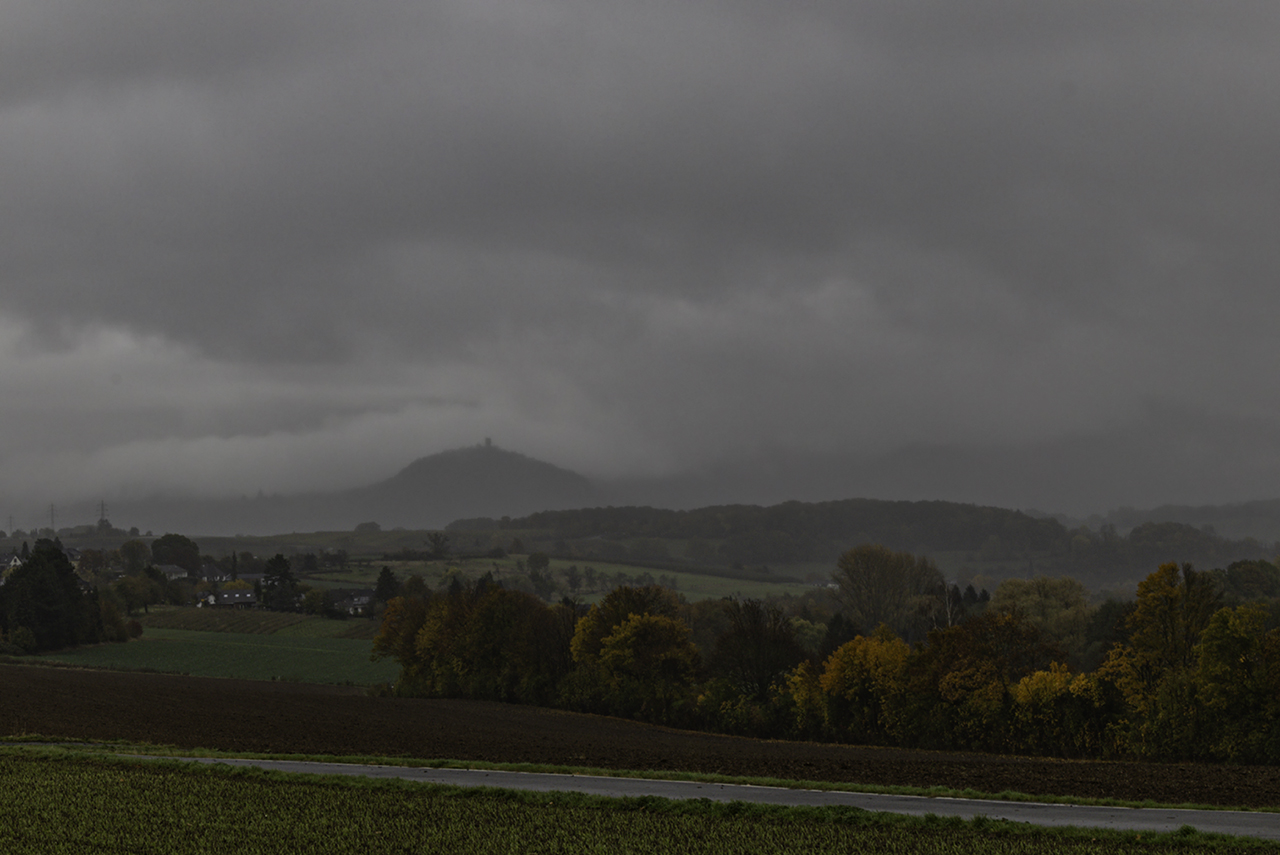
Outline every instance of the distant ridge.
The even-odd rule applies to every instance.
[[[609,521],[589,536],[653,537],[677,519],[689,524],[733,510],[731,515],[743,528],[699,530],[697,538],[741,538],[752,543],[751,554],[793,553],[778,542],[762,549],[765,531],[780,532],[783,540],[809,541],[813,527],[828,528],[834,510],[860,508],[871,516],[830,529],[820,538],[830,542],[817,552],[825,561],[831,548],[863,535],[910,551],[932,543],[938,532],[935,524],[893,515],[892,526],[872,522],[874,508],[915,506],[914,513],[928,516],[923,509],[966,506],[956,502],[848,499],[850,492],[863,489],[855,475],[831,469],[832,478],[846,485],[824,490],[831,498],[805,501],[770,498],[774,492],[786,495],[788,467],[761,470],[758,477],[778,481],[778,488],[763,492],[731,471],[639,481],[594,482],[575,472],[486,442],[420,457],[390,477],[376,483],[335,492],[231,498],[201,498],[166,495],[112,501],[112,520],[126,527],[194,535],[268,534],[352,530],[357,523],[373,521],[385,528],[439,529],[456,522],[528,517],[556,511],[582,511],[574,515],[523,521],[534,527],[548,526],[591,527]],[[1195,507],[1168,505],[1148,510],[1122,508],[1080,519],[1028,510],[1026,520],[1054,517],[1068,531],[1084,525],[1096,532],[1105,524],[1113,524],[1122,536],[1142,524],[1175,522],[1219,538],[1258,541],[1252,550],[1269,558],[1280,552],[1280,499]],[[992,506],[971,505],[948,522],[969,532],[984,531],[983,542],[993,533],[1005,544],[1034,542],[1026,522],[1009,523],[1017,536],[1004,524],[988,530]],[[59,505],[59,518],[93,523],[100,511],[97,498]],[[804,523],[778,522],[797,511]]]
[[[1280,499],[1267,499],[1217,505],[1190,506],[1184,505],[1165,505],[1150,509],[1121,508],[1113,510],[1101,518],[1101,522],[1112,524],[1125,531],[1147,522],[1176,522],[1202,528],[1209,527],[1219,535],[1232,538],[1253,538],[1266,543],[1280,542]]]

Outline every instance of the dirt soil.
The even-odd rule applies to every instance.
[[[244,681],[0,664],[0,735],[37,734],[70,738],[112,739],[249,752],[395,756],[590,766],[602,768],[672,770],[886,785],[943,786],[995,793],[1006,790],[1034,794],[1242,806],[1280,806],[1280,768],[1192,764],[1074,761],[746,739],[661,728],[618,719],[488,702],[375,698],[349,687]]]

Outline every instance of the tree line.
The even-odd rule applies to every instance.
[[[1163,564],[1139,584],[1134,601],[1088,608],[1082,586],[1070,579],[1014,580],[988,599],[947,585],[929,559],[875,544],[844,552],[833,575],[841,607],[822,628],[787,614],[781,604],[749,599],[685,603],[661,586],[619,586],[588,609],[568,599],[553,605],[485,578],[437,592],[418,587],[388,601],[374,656],[395,658],[402,670],[392,692],[403,695],[489,699],[632,717],[652,722],[754,736],[818,739],[933,749],[998,751],[1057,756],[1280,762],[1280,569],[1262,560],[1201,573],[1188,564]]]

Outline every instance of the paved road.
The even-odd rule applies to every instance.
[[[971,818],[978,815],[1044,826],[1069,826],[1167,832],[1189,825],[1201,831],[1276,840],[1280,840],[1280,813],[1125,808],[857,793],[579,775],[448,769],[316,762],[193,758],[193,762],[221,763],[290,772],[404,779],[428,783],[539,791],[571,791],[610,797],[654,796],[672,799],[703,799],[797,806],[844,805],[875,811],[914,815],[930,814]]]

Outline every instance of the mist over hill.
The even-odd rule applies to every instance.
[[[821,491],[802,490],[800,484],[817,465],[813,460],[704,471],[662,479],[595,482],[573,471],[486,442],[417,458],[390,478],[349,490],[299,495],[261,495],[227,499],[159,497],[111,502],[108,515],[115,524],[159,533],[172,531],[204,536],[352,530],[360,522],[376,522],[384,528],[441,529],[460,520],[513,518],[511,523],[563,529],[564,537],[649,537],[683,519],[666,537],[698,520],[699,538],[718,537],[703,521],[734,505],[733,525],[719,534],[726,559],[749,564],[795,560],[824,560],[862,535],[903,548],[963,549],[998,554],[1026,551],[1057,554],[1060,564],[1079,570],[1083,555],[1063,564],[1063,554],[1081,549],[1076,529],[1102,534],[1110,526],[1121,539],[1145,525],[1175,523],[1194,530],[1176,532],[1176,540],[1185,546],[1203,534],[1206,538],[1180,560],[1215,560],[1242,557],[1273,557],[1269,551],[1280,538],[1280,500],[1213,506],[1165,506],[1146,511],[1124,508],[1082,519],[1027,510],[1025,516],[1001,510],[998,505],[940,496],[925,502],[907,500],[900,489],[870,490],[865,474],[829,467]],[[1099,567],[1120,564],[1137,569],[1160,552],[1162,548],[1130,546],[1122,557],[1104,537],[1108,558],[1083,562]],[[92,523],[100,515],[97,501],[58,507],[58,526]],[[1049,539],[1059,546],[1030,545],[1044,535],[1031,536],[1031,520],[1052,517],[1059,526]],[[704,509],[697,514],[613,514],[603,510],[647,508],[680,511]],[[862,510],[837,527],[823,521],[836,508]],[[548,512],[598,509],[594,515],[548,516]],[[581,527],[608,520],[608,524],[587,534]],[[872,524],[866,513],[892,517]],[[1224,541],[1255,540],[1255,544],[1235,546]],[[987,544],[994,534],[1001,548]],[[956,525],[972,530],[956,534]],[[1157,543],[1172,542],[1162,534]]]
[[[186,497],[156,497],[112,502],[109,517],[118,524],[157,532],[172,531],[204,535],[261,535],[293,531],[350,530],[359,522],[375,521],[384,528],[439,529],[457,518],[521,516],[540,511],[598,505],[601,492],[587,478],[566,469],[486,443],[442,452],[415,460],[390,478],[363,487],[333,492],[286,496],[261,495],[231,499],[198,499]],[[87,502],[65,508],[62,517],[87,522],[97,518],[98,504]]]
[[[338,494],[336,498],[350,516],[377,521],[382,525],[437,529],[457,518],[471,516],[520,516],[540,510],[586,507],[599,502],[598,489],[585,477],[563,468],[497,447],[487,441],[483,445],[443,452],[416,460],[390,479],[365,487]]]
[[[1253,538],[1267,543],[1280,541],[1280,498],[1218,505],[1166,505],[1144,510],[1126,507],[1115,509],[1104,515],[1089,519],[1090,524],[1110,524],[1122,531],[1153,522],[1170,522],[1186,524],[1230,538]]]

